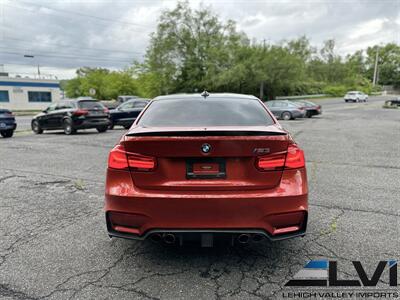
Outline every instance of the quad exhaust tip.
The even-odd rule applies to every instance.
[[[240,234],[238,237],[238,242],[242,244],[247,244],[250,240],[250,235],[248,234]]]
[[[254,234],[252,238],[252,241],[255,242],[259,242],[263,240],[264,238],[264,236],[260,234]]]
[[[156,243],[160,242],[162,239],[162,238],[161,234],[157,233],[155,233],[150,236],[151,241],[155,242]]]
[[[174,234],[171,233],[167,233],[163,235],[163,239],[166,244],[174,244],[176,239]]]

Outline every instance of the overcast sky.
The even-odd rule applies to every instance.
[[[141,60],[149,41],[149,34],[155,30],[159,15],[163,10],[175,7],[176,1],[168,0],[126,1],[96,0],[72,0],[68,1],[44,0],[0,0],[0,70],[28,77],[38,70],[31,65],[40,64],[41,74],[54,74],[60,78],[70,78],[74,76],[76,68],[82,66],[99,66],[116,69],[124,68],[134,59]],[[319,46],[326,39],[335,39],[338,53],[342,55],[376,44],[391,42],[400,43],[400,0],[356,0],[316,1],[296,0],[288,1],[250,0],[246,1],[205,0],[189,2],[192,7],[198,7],[200,3],[211,6],[212,10],[223,20],[231,19],[237,22],[238,29],[245,32],[249,37],[273,43],[305,35],[311,39],[312,44]],[[34,55],[33,59],[23,56]]]

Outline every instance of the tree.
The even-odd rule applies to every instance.
[[[125,94],[131,95],[137,93],[136,82],[131,73],[127,71],[120,71],[118,72],[100,68],[92,68],[84,67],[77,70],[77,77],[68,81],[65,86],[67,97],[90,96],[89,90],[92,88],[96,90],[96,93],[93,97],[97,99],[116,99],[118,95]]]
[[[366,65],[367,71],[366,71],[368,79],[372,80],[373,76],[374,69],[377,50],[378,52],[378,83],[384,85],[389,85],[400,86],[400,46],[394,43],[390,43],[383,46],[378,46],[368,47],[366,53],[367,51]]]
[[[192,10],[186,2],[180,2],[174,10],[166,11],[162,14],[156,31],[151,38],[144,62],[139,69],[139,78],[145,74],[152,74],[149,78],[158,78],[157,82],[152,80],[149,84],[154,84],[153,88],[160,94],[179,92],[192,92],[201,90],[205,88],[209,88],[210,78],[232,66],[236,48],[248,42],[246,36],[235,31],[235,24],[229,20],[225,25],[218,20],[217,16],[213,15],[209,9],[202,7],[197,10]]]

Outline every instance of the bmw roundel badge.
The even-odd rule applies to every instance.
[[[201,151],[204,153],[209,153],[211,149],[211,145],[207,143],[203,144],[201,147]]]

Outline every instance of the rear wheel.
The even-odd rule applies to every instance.
[[[110,125],[109,123],[108,129],[112,130],[114,128],[114,124],[113,121],[110,121]]]
[[[106,132],[109,126],[105,125],[107,126],[100,126],[96,128],[99,133],[101,133]]]
[[[9,138],[13,136],[14,131],[12,130],[4,130],[6,131],[1,131],[0,133],[3,138]]]
[[[282,119],[285,120],[289,120],[293,118],[291,113],[289,112],[283,112],[281,116]]]
[[[43,129],[40,126],[39,122],[37,120],[33,120],[31,124],[32,131],[36,134],[41,134],[43,133]]]
[[[70,135],[76,133],[76,129],[73,128],[73,125],[72,120],[69,119],[65,119],[63,122],[63,128],[64,132],[66,135]]]

